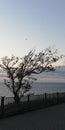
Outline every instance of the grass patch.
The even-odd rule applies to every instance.
[[[61,98],[58,99],[55,98],[51,99],[47,99],[46,101],[44,100],[39,100],[41,99],[37,100],[28,102],[22,102],[19,104],[11,103],[5,106],[4,109],[4,117],[12,116],[18,114],[23,114],[23,113],[31,111],[40,109],[52,106],[58,104],[64,103],[65,101],[65,99],[59,99]]]
[[[47,100],[42,99],[44,100],[39,99],[32,101],[26,102],[22,102],[18,104],[12,103],[5,105],[4,110],[4,111],[3,115],[0,115],[0,119],[1,118],[12,116],[19,114],[21,114],[35,110],[41,109],[55,105],[60,104],[65,102],[65,98],[51,98],[49,99],[45,99]]]

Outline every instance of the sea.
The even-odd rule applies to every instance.
[[[31,87],[30,91],[29,91],[24,95],[30,94],[28,93],[36,95],[47,93],[52,93],[61,92],[65,92],[65,82],[60,83],[62,82],[34,82],[32,85],[32,89]],[[11,97],[13,97],[13,95],[11,91],[5,86],[3,82],[0,82],[0,96]]]
[[[45,72],[41,74],[37,75],[36,79],[37,78],[38,79],[31,84],[32,85],[32,89],[31,87],[30,91],[29,91],[24,95],[30,94],[28,93],[38,95],[40,94],[49,93],[64,92],[65,92],[65,65],[64,67],[58,68],[57,67],[56,71],[52,72],[45,73]],[[6,78],[6,74],[0,74],[0,96],[11,97],[13,97],[13,95],[11,91],[4,85],[4,81],[3,80],[5,76]],[[36,76],[36,75],[35,74],[34,78]]]

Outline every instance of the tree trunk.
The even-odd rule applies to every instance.
[[[14,96],[15,103],[18,104],[20,103],[20,98],[16,93]]]

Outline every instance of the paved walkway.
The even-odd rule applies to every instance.
[[[39,110],[28,113],[21,115],[16,116],[5,119],[0,120],[0,130],[65,130],[65,104],[61,104],[63,105],[59,105],[43,109],[44,110]]]

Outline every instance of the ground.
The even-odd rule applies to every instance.
[[[51,107],[40,110],[35,111],[27,113],[20,115],[19,115],[12,117],[0,120],[0,130],[65,130],[65,104],[61,104],[63,105],[58,105]]]

